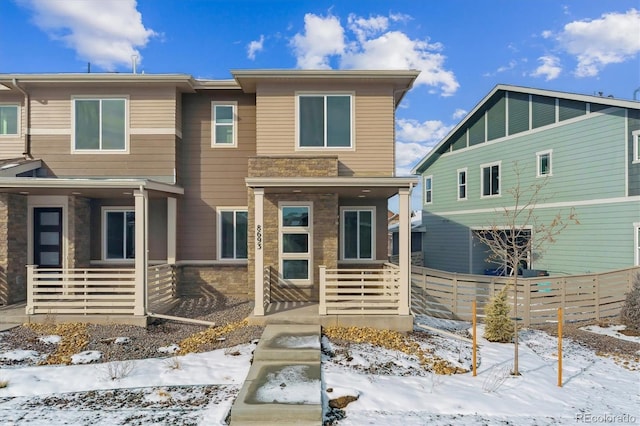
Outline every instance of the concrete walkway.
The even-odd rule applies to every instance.
[[[322,406],[320,325],[271,324],[266,327],[254,353],[254,359],[246,380],[231,410],[231,426],[252,425],[311,425],[318,426],[322,424]]]

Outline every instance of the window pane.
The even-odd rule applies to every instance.
[[[351,98],[348,96],[327,96],[327,146],[332,147],[347,147],[351,146],[351,129],[350,108]]]
[[[360,246],[359,259],[372,259],[372,225],[373,227],[372,218],[372,211],[360,211],[359,214],[360,223],[359,224],[360,236],[359,234]]]
[[[233,106],[229,105],[215,105],[215,120],[216,124],[233,124]]]
[[[57,232],[40,232],[40,239],[39,244],[42,245],[57,245],[59,244],[59,240],[60,234]]]
[[[248,213],[245,211],[236,212],[236,259],[247,259],[248,247]]]
[[[283,234],[283,238],[282,242],[283,246],[283,253],[309,253],[308,234]]]
[[[289,227],[308,227],[309,225],[308,211],[308,207],[301,206],[299,207],[283,207],[282,212],[282,226]]]
[[[44,267],[49,266],[59,266],[60,262],[60,252],[57,251],[51,252],[40,251],[40,261],[39,265]]]
[[[549,154],[544,154],[540,156],[540,173],[541,175],[545,175],[549,173],[550,166],[549,162],[550,158]]]
[[[107,259],[120,259],[124,258],[124,216],[122,212],[107,212],[106,236],[107,240],[107,251],[106,255]]]
[[[489,167],[485,167],[484,169],[483,167],[483,195],[485,196],[490,195],[491,183],[491,171]]]
[[[300,139],[299,143],[301,147],[324,147],[324,97],[318,96],[299,96],[300,109],[299,113]]]
[[[135,212],[129,211],[124,213],[125,218],[126,222],[126,259],[135,259]]]
[[[16,106],[0,106],[0,135],[16,135],[18,132],[18,125],[17,121],[18,109]]]
[[[346,211],[344,214],[344,259],[356,259],[358,256],[358,215],[356,211]]]
[[[309,270],[308,260],[283,260],[283,269],[282,274],[284,279],[309,279]]]
[[[125,101],[122,99],[106,99],[102,101],[102,149],[125,149]]]
[[[496,165],[491,168],[492,173],[491,177],[492,181],[492,187],[491,185],[492,192],[490,194],[495,195],[499,194],[499,166]]]
[[[233,125],[215,125],[215,144],[234,144],[233,135]]]
[[[100,149],[100,127],[99,123],[100,105],[98,100],[75,100],[75,145],[76,149]]]
[[[221,258],[226,259],[234,259],[234,211],[222,211],[221,214]]]
[[[49,226],[59,226],[60,217],[58,212],[39,212],[40,225]]]

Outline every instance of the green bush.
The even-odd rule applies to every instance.
[[[494,295],[485,309],[485,325],[484,338],[492,342],[498,342],[502,343],[511,342],[514,336],[514,323],[509,317],[510,309],[507,303],[507,293],[510,286],[506,285],[497,295]]]
[[[640,330],[640,272],[634,278],[633,285],[631,291],[626,294],[626,298],[620,314],[621,322],[629,328],[636,330]]]

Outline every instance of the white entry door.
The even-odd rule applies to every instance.
[[[285,284],[300,285],[311,285],[313,276],[312,254],[313,238],[312,202],[280,202],[279,207],[279,231],[280,273],[282,280]]]

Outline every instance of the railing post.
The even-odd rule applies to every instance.
[[[27,271],[27,301],[26,305],[25,314],[28,315],[34,314],[35,309],[34,304],[34,293],[35,289],[34,276],[34,272],[37,267],[36,265],[26,265]]]
[[[320,283],[319,294],[319,315],[327,315],[326,296],[326,266],[320,264],[319,269],[319,279]]]

